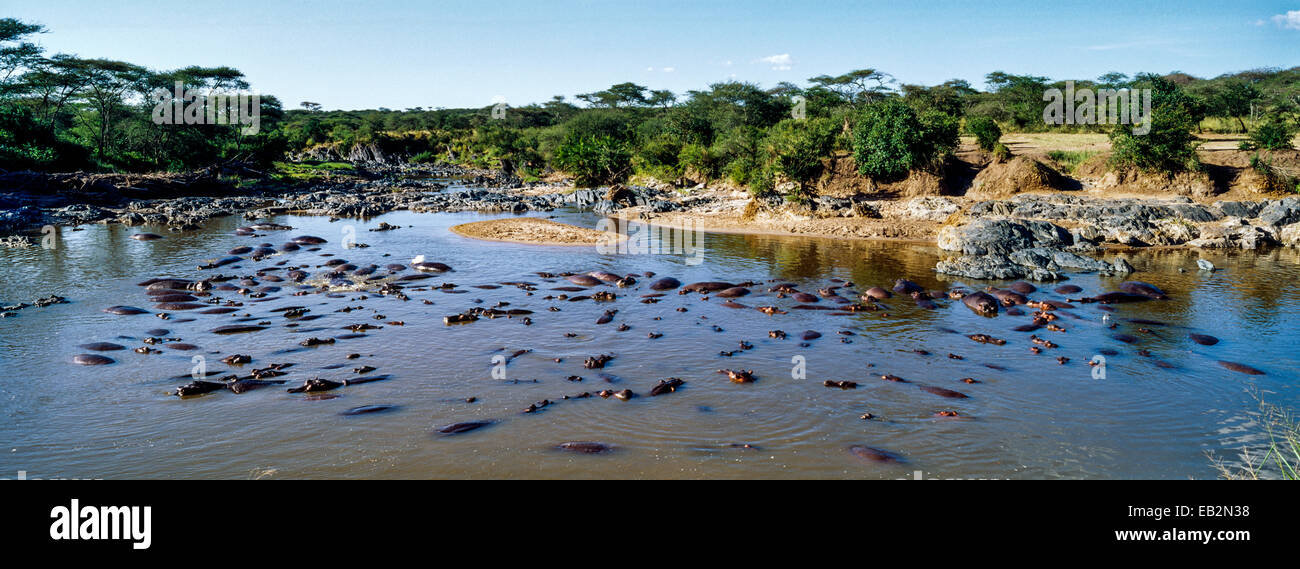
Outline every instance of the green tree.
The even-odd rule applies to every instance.
[[[899,99],[892,99],[869,107],[861,114],[853,133],[854,155],[861,173],[887,182],[904,178],[914,169],[937,166],[959,144],[957,118],[934,111],[918,115],[915,110]]]

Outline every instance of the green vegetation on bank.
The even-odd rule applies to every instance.
[[[807,191],[819,179],[827,157],[852,153],[861,173],[883,181],[901,180],[916,170],[941,168],[963,131],[999,160],[1010,158],[1010,150],[999,141],[1004,132],[1109,132],[1116,166],[1170,172],[1197,168],[1194,132],[1248,133],[1251,148],[1271,150],[1291,148],[1300,116],[1300,68],[1255,70],[1203,80],[1180,73],[1126,75],[1115,73],[1073,84],[1076,89],[1153,88],[1153,123],[1149,135],[1134,135],[1129,125],[1048,125],[1043,121],[1044,91],[1066,85],[1043,77],[996,72],[986,75],[984,92],[959,79],[932,86],[903,84],[881,70],[866,69],[809,78],[806,87],[784,82],[769,89],[730,80],[680,94],[622,82],[604,90],[507,109],[431,109],[327,111],[309,100],[287,111],[275,97],[262,95],[260,132],[244,135],[238,125],[160,125],[153,122],[151,93],[180,83],[199,90],[236,91],[250,88],[242,72],[228,67],[198,67],[158,72],[125,62],[46,53],[32,41],[44,28],[14,19],[0,19],[0,169],[128,171],[184,170],[236,162],[294,180],[324,179],[348,167],[296,165],[294,157],[323,163],[376,154],[421,163],[450,163],[502,170],[532,181],[559,170],[586,186],[648,177],[684,185],[723,180],[759,193]],[[1071,171],[1091,155],[1062,153],[1051,158]]]

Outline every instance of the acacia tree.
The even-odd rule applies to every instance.
[[[0,95],[5,93],[17,75],[29,68],[40,59],[42,49],[37,45],[25,39],[30,36],[45,32],[45,28],[37,24],[29,24],[13,18],[2,18],[0,22]]]
[[[92,140],[96,156],[102,160],[107,157],[112,145],[111,133],[117,120],[128,112],[125,103],[127,94],[139,90],[140,85],[150,74],[143,67],[120,61],[101,59],[86,60],[84,68],[86,85],[82,98],[86,106],[93,112],[83,113],[81,119],[86,128],[92,132]]]
[[[1242,132],[1246,132],[1247,128],[1243,117],[1251,115],[1254,103],[1263,99],[1263,95],[1258,88],[1252,84],[1239,80],[1233,80],[1226,83],[1218,90],[1212,94],[1210,99],[1211,113],[1215,116],[1227,119],[1237,119]]]
[[[870,104],[882,99],[890,94],[892,90],[888,85],[895,82],[894,78],[889,74],[873,69],[868,68],[851,71],[839,76],[820,75],[807,80],[815,86],[836,93],[845,103],[854,108],[864,104]]]

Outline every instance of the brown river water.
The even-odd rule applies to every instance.
[[[1034,331],[1060,347],[1033,354],[1028,333],[1011,331],[1030,316],[981,317],[947,298],[928,310],[900,296],[883,302],[888,310],[847,315],[791,308],[799,303],[766,290],[775,282],[790,282],[807,292],[848,280],[860,292],[905,276],[932,290],[1006,283],[969,283],[933,273],[939,250],[922,244],[727,234],[706,234],[697,255],[603,253],[592,247],[552,247],[476,241],[456,236],[448,227],[501,215],[393,213],[365,221],[292,216],[271,219],[295,228],[237,237],[238,217],[216,219],[193,233],[99,225],[62,229],[54,248],[0,249],[0,305],[60,294],[71,303],[23,310],[0,324],[0,477],[61,478],[972,478],[1213,478],[1217,473],[1207,452],[1231,460],[1266,443],[1255,397],[1293,409],[1300,401],[1298,255],[1294,249],[1254,252],[1149,250],[1128,254],[1141,279],[1163,288],[1172,300],[1116,305],[1113,314],[1092,303],[1061,311],[1065,332]],[[359,292],[294,296],[295,283],[259,282],[283,288],[259,300],[214,290],[215,297],[244,303],[235,314],[112,315],[102,309],[119,304],[155,311],[140,282],[153,277],[202,278],[216,273],[247,276],[283,261],[318,275],[328,259],[344,259],[356,265],[406,263],[417,254],[450,265],[455,271],[406,284],[410,301]],[[171,393],[188,380],[197,355],[222,375],[288,362],[283,386],[182,398]],[[655,304],[640,303],[651,281],[666,276],[695,281],[758,282],[740,304],[779,306],[786,315],[722,307],[723,299],[669,293]],[[617,294],[615,302],[544,300],[569,282],[537,276],[537,272],[657,273],[629,288],[595,287]],[[326,238],[319,251],[304,250],[205,271],[194,268],[236,247],[283,243],[300,234]],[[329,391],[326,398],[285,392],[309,378],[348,379],[363,364],[390,378]],[[531,326],[516,316],[445,326],[443,316],[498,303],[533,311]],[[153,328],[198,348],[133,354]],[[1070,281],[1092,294],[1113,290],[1119,278],[1075,274]],[[321,347],[302,348],[301,340],[353,335],[346,327],[361,322],[383,327]],[[265,330],[232,336],[209,332],[242,318],[269,323]],[[598,441],[611,451],[586,455],[556,448],[568,441]],[[865,460],[846,449],[867,445],[900,458],[892,463]],[[562,397],[606,389],[636,392],[632,400]],[[488,420],[492,425],[454,436],[436,432],[448,424]],[[650,398],[650,387],[670,376],[686,381],[675,393]],[[599,217],[571,211],[551,213],[558,220],[594,227]],[[112,365],[82,367],[71,360],[86,352],[111,357]],[[754,370],[754,383],[732,384],[719,369]],[[92,342],[116,342],[128,350],[92,353],[79,346]],[[1220,359],[1254,366],[1265,375],[1246,375],[1219,366]],[[304,306],[315,319],[291,320],[276,308]],[[387,412],[348,416],[342,412],[366,405],[393,405]],[[955,400],[923,391],[922,386],[944,387],[970,396]],[[979,344],[964,336],[978,332],[1007,340],[1006,345]],[[585,357],[613,354],[605,369],[584,369]],[[219,360],[236,352],[254,357],[245,367],[228,366]],[[535,284],[533,295],[517,287],[473,288],[517,280]],[[1205,347],[1187,338],[1192,332],[1217,336],[1219,344]],[[1103,379],[1088,364],[1095,355],[1108,353]],[[1066,300],[1050,284],[1030,298]],[[1195,270],[1202,255],[1222,269],[1212,274]],[[858,382],[858,389],[825,388],[825,380]],[[128,237],[147,230],[166,236],[143,243]],[[344,249],[349,232],[370,247]],[[543,399],[553,403],[533,414],[522,411]],[[599,315],[616,308],[613,322],[596,325]],[[492,358],[527,351],[501,367]],[[369,233],[382,221],[402,229]],[[823,335],[806,343],[799,337],[809,329]],[[454,282],[458,294],[429,287]],[[908,383],[882,381],[882,373],[903,377]],[[1137,338],[1132,345],[1113,338],[1120,332]]]

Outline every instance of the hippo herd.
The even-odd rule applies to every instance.
[[[345,319],[365,301],[380,300],[439,306],[424,294],[501,294],[497,302],[476,298],[467,310],[441,316],[442,326],[474,325],[483,320],[503,319],[524,327],[514,334],[526,340],[528,327],[551,313],[590,306],[592,325],[627,332],[628,302],[652,305],[681,298],[671,312],[688,313],[699,302],[713,303],[735,319],[750,318],[775,324],[794,311],[816,312],[829,318],[848,316],[890,318],[904,302],[922,310],[939,310],[958,305],[995,323],[1011,317],[1005,333],[970,333],[941,329],[985,350],[1025,349],[1034,354],[1059,352],[1070,327],[1089,321],[1114,331],[1111,338],[1163,369],[1176,367],[1141,347],[1143,337],[1181,334],[1198,346],[1213,347],[1221,340],[1200,332],[1175,332],[1179,327],[1152,320],[1111,318],[1116,304],[1168,301],[1171,297],[1155,285],[1138,281],[1122,282],[1116,290],[1087,295],[1081,287],[1067,283],[1048,292],[1024,281],[996,287],[931,290],[903,277],[888,286],[860,286],[834,277],[821,286],[779,281],[704,281],[687,283],[651,272],[619,274],[604,270],[560,272],[535,271],[528,278],[465,286],[432,280],[456,275],[453,266],[417,256],[407,263],[353,263],[321,250],[326,239],[303,234],[278,245],[269,242],[237,247],[196,267],[196,273],[185,277],[161,276],[138,283],[151,309],[127,305],[106,306],[103,312],[117,317],[175,323],[209,321],[208,334],[217,337],[251,334],[278,327],[319,334],[268,354],[223,354],[228,370],[181,376],[171,394],[187,399],[272,389],[317,400],[335,397],[334,392],[392,379],[372,365],[360,365],[361,354],[349,353],[347,361],[326,369],[354,368],[330,379],[307,373],[297,380],[278,379],[299,370],[285,356],[305,350],[328,348],[407,324],[377,313],[371,321],[350,321],[331,335],[328,328],[300,328],[322,318]],[[89,340],[71,360],[76,365],[103,366],[117,363],[110,353],[128,351],[147,356],[165,351],[196,351],[202,348],[162,327],[149,328],[134,349],[115,341]],[[974,377],[954,378],[949,386],[864,368],[862,377],[821,381],[825,387],[850,391],[868,379],[909,385],[937,401],[970,399],[972,395],[952,388],[959,382],[967,389],[983,383]],[[644,384],[647,398],[673,395],[720,374],[730,383],[746,385],[763,382],[762,371],[720,368],[689,378],[657,378]],[[599,398],[626,402],[641,395],[631,388],[590,390],[519,405],[520,414],[534,415],[565,401]],[[828,341],[820,330],[790,331],[772,329],[767,338],[806,347]],[[435,427],[433,435],[463,437],[501,423],[497,419],[468,421]],[[849,455],[868,462],[904,462],[903,455],[865,444],[846,448]],[[560,450],[584,454],[604,454],[618,448],[610,443],[573,440],[555,445]],[[618,354],[598,353],[581,361],[583,370],[601,370],[618,358]],[[398,405],[379,404],[353,408],[341,414],[351,417],[398,411]],[[292,227],[265,224],[237,229],[236,235],[254,238]],[[742,340],[717,352],[721,360],[756,348],[752,341]],[[1239,362],[1219,361],[1224,369],[1251,376],[1266,373]],[[970,362],[971,369],[1002,369],[995,352],[984,363]],[[851,319],[833,337],[850,344],[860,334],[848,329]],[[933,414],[937,420],[973,418],[945,408]],[[291,304],[298,298],[333,299],[325,309],[318,303]],[[1094,305],[1101,315],[1080,315],[1080,305]],[[1071,357],[1055,356],[1056,365],[1070,365]],[[568,376],[568,385],[583,381],[580,372]],[[662,332],[650,331],[644,342],[664,337]],[[507,362],[532,351],[519,350],[505,358]],[[947,353],[949,359],[967,362],[967,356]],[[881,420],[874,413],[864,413],[863,420]],[[1099,353],[1120,353],[1116,349],[1102,348]],[[725,329],[711,320],[714,332]],[[564,333],[576,338],[582,330]]]

